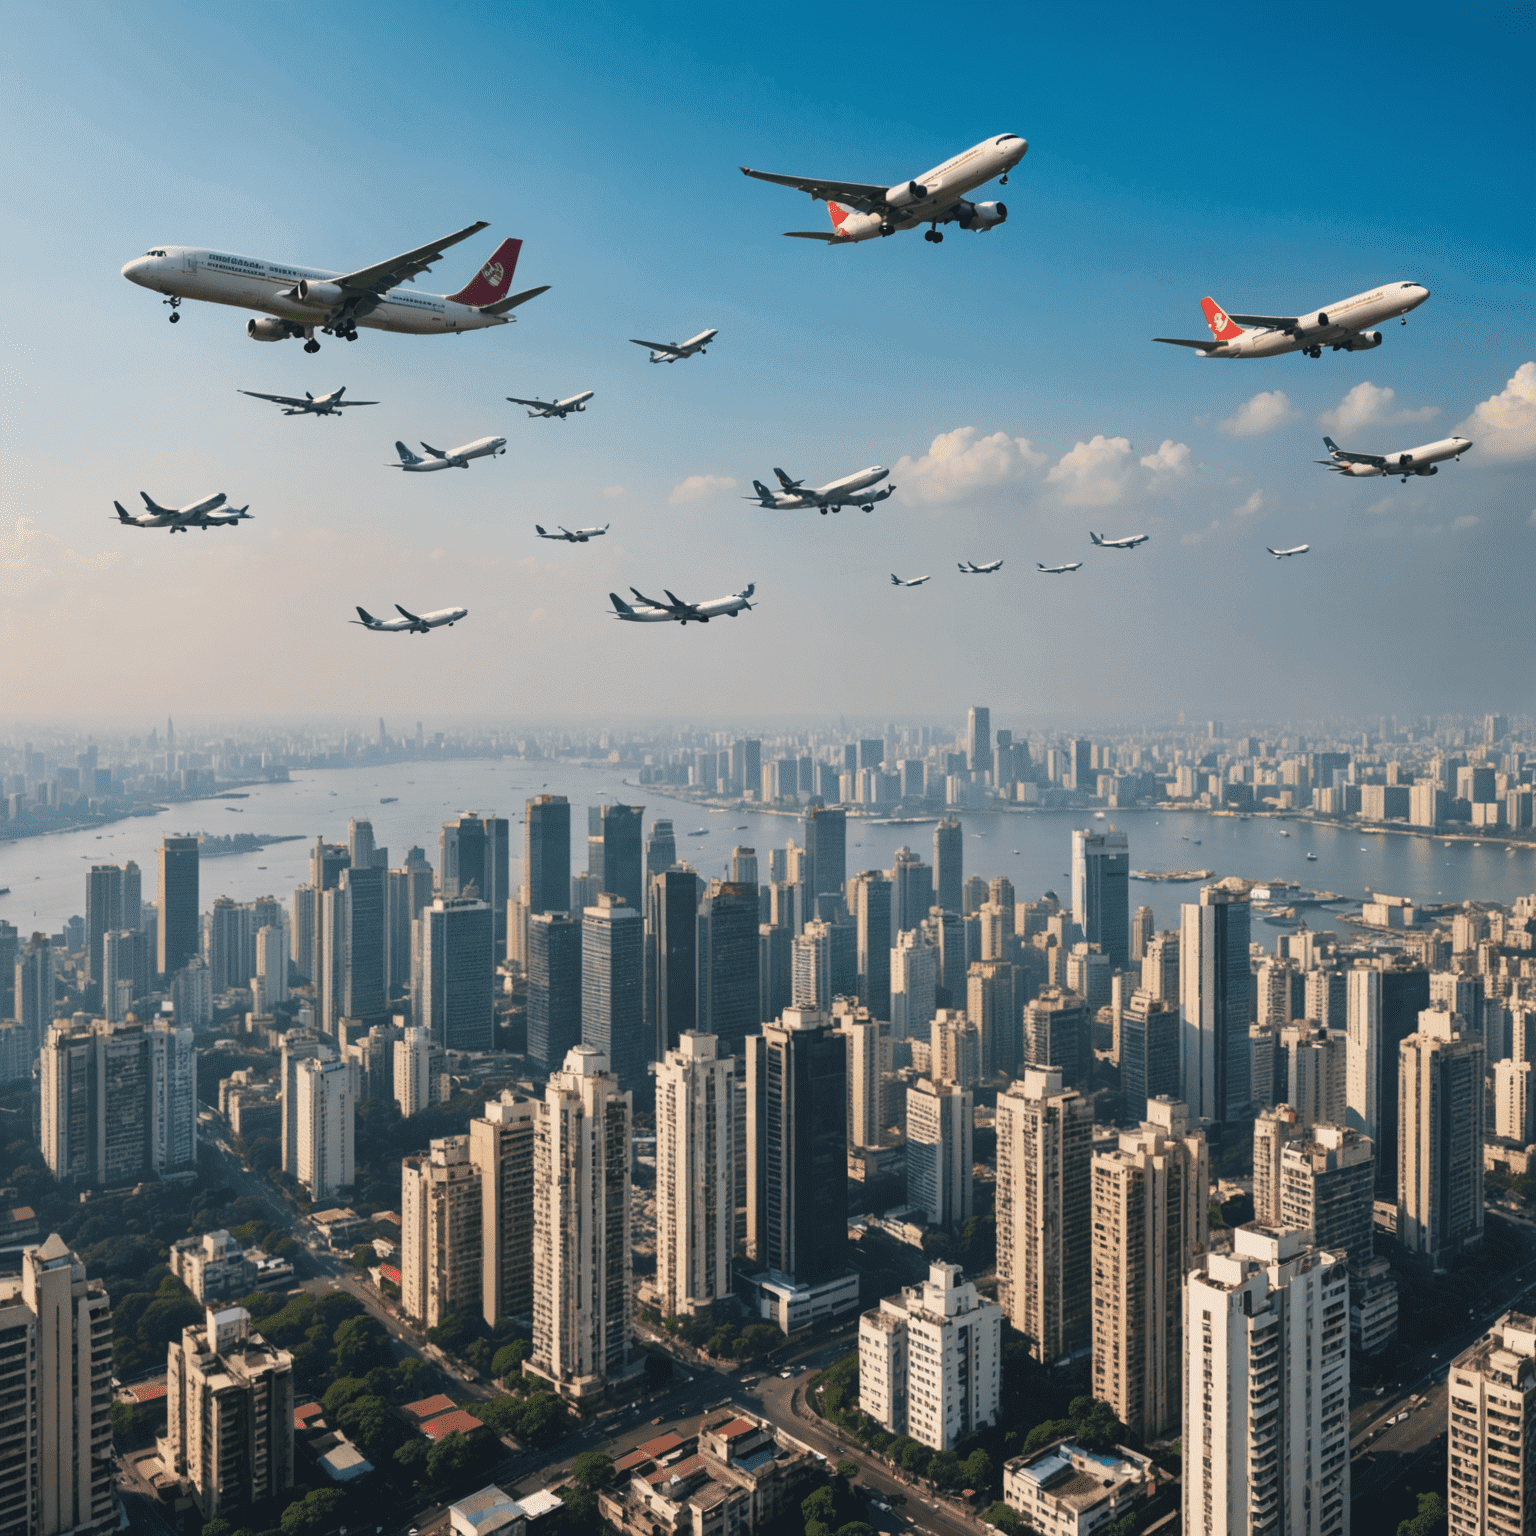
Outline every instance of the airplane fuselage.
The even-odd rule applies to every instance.
[[[501,437],[486,437],[446,451],[440,456],[433,454],[425,458],[413,458],[409,461],[403,460],[396,467],[411,473],[432,472],[452,467],[467,468],[470,461],[479,457],[494,456],[503,452],[506,440]]]
[[[688,606],[687,612],[679,612],[666,607],[650,605],[627,605],[627,611],[616,612],[615,617],[628,622],[677,622],[683,624],[690,622],[707,622],[714,617],[733,616],[752,607],[748,592],[742,592]]]
[[[340,299],[339,290],[328,291],[326,286],[345,274],[193,247],[164,246],[126,263],[121,272],[132,283],[172,297],[216,303],[269,315],[303,328],[322,327]],[[509,323],[511,314],[495,315],[438,295],[418,292],[407,282],[390,289],[377,305],[354,321],[358,327],[418,335],[456,333]],[[254,340],[281,340],[279,329],[252,320],[246,328]],[[307,299],[300,294],[300,284],[315,285]]]
[[[1471,440],[1458,437],[1452,437],[1408,449],[1380,455],[1381,463],[1354,462],[1341,457],[1335,450],[1333,462],[1327,466],[1333,472],[1360,478],[1415,475],[1426,476],[1437,473],[1436,464],[1449,460],[1457,460],[1474,446]]]
[[[464,606],[422,613],[411,618],[403,617],[392,619],[372,619],[356,621],[369,630],[381,632],[411,632],[424,633],[436,627],[449,626],[466,617],[468,610]]]
[[[1393,282],[1324,306],[1316,312],[1297,316],[1298,324],[1293,330],[1256,327],[1243,330],[1241,335],[1219,342],[1213,338],[1211,348],[1198,351],[1200,356],[1232,359],[1269,357],[1327,346],[1348,350],[1370,350],[1381,343],[1380,332],[1371,332],[1371,327],[1406,315],[1431,297],[1428,289],[1413,282]]]
[[[871,466],[813,490],[787,490],[767,493],[766,498],[759,496],[760,504],[782,510],[813,508],[825,510],[847,504],[871,503],[887,498],[896,488],[891,486],[880,492],[868,495],[862,494],[886,478],[890,470],[881,466]]]

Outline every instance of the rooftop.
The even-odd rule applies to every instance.
[[[457,1406],[450,1398],[443,1394],[438,1394],[403,1405],[403,1412],[419,1419],[424,1419],[452,1409]]]
[[[483,1427],[482,1421],[464,1409],[455,1409],[423,1423],[420,1427],[423,1434],[434,1441],[442,1439],[455,1432],[467,1434]]]

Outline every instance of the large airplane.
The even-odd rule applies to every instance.
[[[1452,437],[1410,449],[1379,455],[1355,453],[1340,449],[1331,438],[1324,436],[1324,441],[1330,455],[1328,460],[1316,461],[1334,472],[1355,477],[1374,477],[1400,475],[1405,483],[1409,476],[1431,476],[1439,473],[1435,465],[1446,460],[1459,461],[1461,454],[1472,449],[1474,441],[1458,437]]]
[[[958,564],[958,570],[963,574],[989,574],[994,573],[1000,569],[1003,563],[1002,558],[994,561],[980,564],[970,561]]]
[[[1027,153],[1027,141],[1015,134],[1002,134],[975,145],[917,177],[888,186],[773,174],[740,167],[748,177],[801,190],[827,204],[833,231],[784,231],[786,237],[823,241],[829,245],[857,242],[928,224],[924,239],[937,244],[944,238],[937,225],[953,223],[966,230],[986,231],[1007,220],[1007,207],[1001,202],[971,202],[963,195],[996,177],[1006,186],[1009,173]]]
[[[605,534],[611,525],[605,525],[600,528],[580,528],[572,531],[560,526],[558,533],[549,533],[540,525],[535,524],[537,535],[542,539],[580,543],[588,542],[592,538]]]
[[[755,496],[742,499],[754,500],[764,508],[786,510],[815,507],[824,515],[829,511],[837,512],[845,505],[857,505],[867,513],[872,511],[874,504],[888,498],[898,488],[893,484],[877,492],[868,490],[889,475],[889,470],[880,466],[870,466],[819,488],[805,489],[803,480],[793,480],[780,468],[775,468],[774,473],[782,489],[776,493],[754,478]]]
[[[395,619],[377,619],[360,606],[356,608],[359,618],[348,622],[360,625],[372,631],[426,634],[433,628],[452,625],[467,616],[467,607],[455,607],[416,615],[396,604],[397,611],[402,617]]]
[[[924,575],[917,578],[903,579],[891,573],[891,584],[901,587],[911,588],[919,586],[931,580],[929,575]]]
[[[631,622],[678,622],[684,625],[691,621],[707,624],[712,617],[727,616],[735,617],[743,610],[749,610],[754,606],[749,600],[755,591],[755,583],[750,583],[744,590],[725,597],[694,604],[683,601],[664,589],[668,602],[662,603],[648,598],[631,587],[636,603],[631,605],[614,593],[609,594],[618,619]]]
[[[504,453],[506,439],[502,437],[486,437],[447,451],[438,450],[423,442],[422,446],[430,457],[424,459],[416,455],[400,440],[395,445],[401,462],[396,466],[406,472],[430,472],[453,467],[467,468],[470,460]]]
[[[1037,571],[1049,574],[1062,574],[1072,572],[1080,568],[1082,562],[1066,563],[1049,567],[1037,562]]]
[[[509,402],[522,404],[531,408],[528,412],[529,418],[557,418],[563,420],[571,411],[582,412],[585,408],[585,402],[594,397],[595,391],[588,390],[564,399],[547,402],[536,399],[522,399],[518,397],[506,397]]]
[[[1196,349],[1201,357],[1234,358],[1268,357],[1299,351],[1318,359],[1325,345],[1336,351],[1354,352],[1373,349],[1382,343],[1382,333],[1368,328],[1397,317],[1406,325],[1406,315],[1430,297],[1430,290],[1416,282],[1394,281],[1369,291],[1332,303],[1317,311],[1295,316],[1236,314],[1225,312],[1209,295],[1200,302],[1213,337],[1211,341],[1157,337],[1153,341]]]
[[[1283,549],[1277,549],[1266,546],[1267,552],[1278,559],[1304,554],[1309,551],[1310,545],[1305,543],[1300,545]]]
[[[345,385],[327,394],[317,397],[307,392],[302,398],[281,396],[241,390],[237,392],[262,400],[272,402],[283,407],[282,414],[290,416],[304,414],[319,416],[333,415],[345,408],[379,404],[375,401],[344,400]]]
[[[1090,531],[1090,539],[1095,546],[1103,548],[1116,549],[1133,549],[1138,545],[1148,540],[1149,535],[1140,534],[1115,538],[1106,538]]]
[[[320,350],[315,331],[355,341],[359,327],[413,334],[457,333],[510,323],[513,309],[548,290],[548,284],[513,294],[510,289],[522,241],[507,238],[466,286],[446,297],[404,290],[400,285],[429,270],[445,250],[489,227],[482,220],[438,240],[374,265],[343,274],[193,247],[159,246],[126,263],[121,274],[135,284],[166,294],[173,324],[184,298],[260,311],[263,317],[246,322],[248,337],[268,343],[303,335],[306,353]]]
[[[716,327],[699,333],[686,341],[663,343],[632,339],[632,343],[651,349],[650,363],[660,362],[673,363],[697,354],[706,355],[707,346],[719,332]]]
[[[180,508],[161,507],[147,493],[140,491],[147,511],[139,515],[130,514],[120,503],[113,501],[119,522],[126,525],[147,528],[167,528],[173,533],[195,527],[205,530],[210,527],[233,526],[243,520],[250,520],[248,508],[217,510],[224,508],[227,501],[226,493],[219,493],[201,498]]]

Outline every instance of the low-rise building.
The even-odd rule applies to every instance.
[[[1119,1446],[1108,1452],[1091,1452],[1069,1439],[1056,1442],[1033,1455],[1016,1457],[1004,1466],[1004,1500],[1030,1527],[1053,1536],[1086,1536],[1121,1516],[1133,1503],[1151,1491],[1154,1475],[1150,1459]]]
[[[1389,1259],[1379,1258],[1370,1261],[1361,1275],[1351,1277],[1350,1325],[1352,1350],[1371,1355],[1392,1341],[1397,1332],[1399,1306],[1397,1284],[1389,1275]]]
[[[252,1268],[239,1241],[227,1230],[221,1230],[183,1239],[172,1244],[169,1253],[169,1267],[198,1300],[206,1304],[237,1300],[251,1291]]]
[[[522,1536],[527,1527],[527,1520],[520,1502],[493,1484],[449,1507],[450,1527],[455,1536]]]

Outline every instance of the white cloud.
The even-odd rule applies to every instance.
[[[1518,460],[1536,456],[1536,362],[1528,361],[1520,366],[1503,391],[1478,405],[1467,419],[1456,428],[1457,435],[1465,436],[1475,441],[1477,459]]]
[[[1132,446],[1125,437],[1107,438],[1098,433],[1087,443],[1080,441],[1053,466],[1047,476],[1047,481],[1063,486],[1062,500],[1067,506],[1107,506],[1122,500],[1131,463]]]
[[[1395,390],[1365,381],[1351,389],[1335,409],[1324,413],[1319,419],[1322,425],[1342,433],[1354,432],[1367,427],[1423,423],[1439,415],[1439,406],[1426,406],[1415,409],[1393,409]]]
[[[1385,497],[1368,506],[1365,510],[1370,514],[1379,514],[1392,510],[1395,504],[1391,497]]]
[[[608,486],[603,488],[601,494],[608,499],[616,498],[624,494],[626,488],[621,484]]]
[[[1479,520],[1475,515],[1464,515],[1456,518],[1451,525],[1453,529],[1460,530],[1467,529],[1476,526]]]
[[[1218,424],[1220,431],[1233,436],[1253,436],[1265,434],[1296,418],[1301,413],[1294,409],[1284,391],[1274,390],[1259,393],[1240,405],[1232,416]]]
[[[1242,517],[1254,515],[1260,511],[1265,504],[1265,497],[1262,489],[1255,489],[1243,504],[1234,509],[1235,515]]]
[[[1165,438],[1155,453],[1144,456],[1139,461],[1141,466],[1152,473],[1155,482],[1173,478],[1181,478],[1189,473],[1191,453],[1188,445]]]
[[[905,454],[897,460],[891,476],[905,493],[920,501],[943,504],[1017,481],[1045,461],[1045,455],[1035,450],[1029,439],[1012,437],[1000,431],[983,438],[975,426],[964,426],[934,437],[926,454],[916,458]]]
[[[701,500],[735,488],[735,478],[710,475],[691,475],[673,488],[668,499],[672,504],[681,504]]]
[[[1219,531],[1221,527],[1220,520],[1213,520],[1207,529],[1194,532],[1188,532],[1181,536],[1181,544],[1188,546],[1196,545],[1209,536]]]

